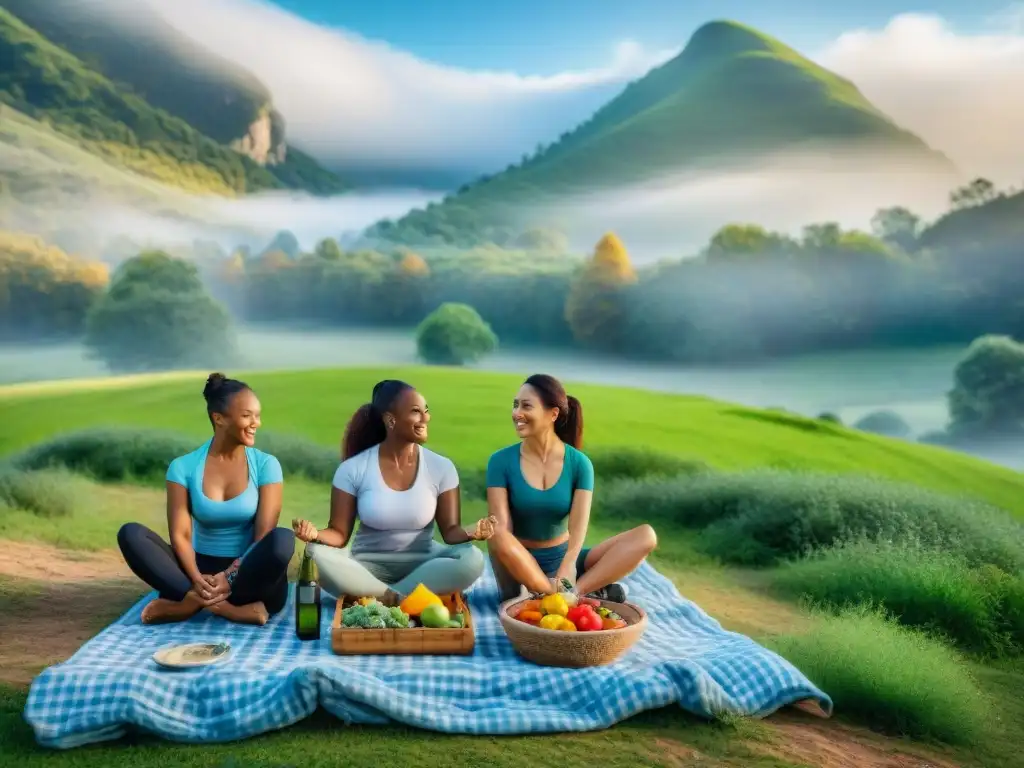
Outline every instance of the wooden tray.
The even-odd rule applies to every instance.
[[[371,655],[390,654],[413,655],[467,655],[472,653],[475,645],[475,633],[471,614],[462,594],[458,593],[452,595],[439,595],[446,607],[453,613],[463,612],[465,617],[465,628],[431,628],[375,629],[347,628],[341,626],[342,609],[349,606],[358,598],[346,595],[337,602],[332,624],[331,639],[332,650],[338,655]]]

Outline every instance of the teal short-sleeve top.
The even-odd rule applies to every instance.
[[[575,489],[594,491],[594,471],[592,463],[587,455],[566,443],[562,472],[557,482],[548,490],[539,490],[528,483],[522,472],[520,461],[520,444],[516,443],[493,453],[488,462],[486,473],[487,487],[504,488],[507,492],[513,533],[517,538],[540,541],[556,538],[567,530],[569,514]]]
[[[238,558],[253,544],[255,518],[259,501],[259,488],[265,485],[283,482],[282,467],[276,457],[249,446],[245,447],[249,476],[247,488],[239,495],[223,502],[208,499],[202,491],[206,460],[212,439],[194,451],[174,459],[167,469],[166,480],[183,486],[188,490],[192,520],[193,547],[196,552],[207,555]]]

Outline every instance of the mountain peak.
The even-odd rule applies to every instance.
[[[702,25],[694,31],[684,49],[683,55],[689,58],[724,58],[754,52],[770,52],[782,47],[781,43],[753,28],[732,20],[713,20]]]

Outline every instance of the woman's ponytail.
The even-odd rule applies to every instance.
[[[561,440],[575,448],[580,449],[582,445],[583,425],[584,427],[582,406],[579,400],[570,395],[566,395],[567,406],[564,415],[560,414],[555,425],[555,432]]]
[[[413,389],[411,385],[397,380],[384,380],[375,385],[372,392],[372,401],[359,407],[349,420],[343,435],[341,456],[342,462],[384,441],[388,435],[383,420],[384,415],[394,404],[400,394],[407,390]]]

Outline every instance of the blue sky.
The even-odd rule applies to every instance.
[[[1010,0],[932,0],[920,4],[901,0],[868,0],[835,4],[815,0],[555,0],[276,0],[276,4],[321,25],[344,28],[367,38],[381,40],[432,61],[470,69],[512,70],[522,74],[547,74],[567,69],[596,67],[605,62],[611,45],[629,38],[650,49],[671,49],[683,44],[690,33],[703,22],[713,18],[730,18],[751,24],[800,49],[815,48],[844,31],[860,27],[880,28],[892,17],[903,12],[933,13],[943,17],[960,32],[975,32],[991,26],[990,19],[1010,4]]]

